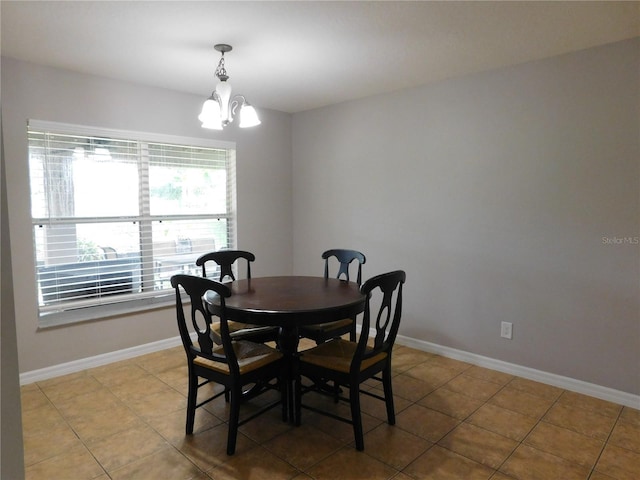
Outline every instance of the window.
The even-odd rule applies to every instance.
[[[106,315],[148,308],[162,302],[173,301],[170,278],[175,273],[197,273],[195,259],[205,252],[235,247],[235,152],[233,144],[99,129],[30,121],[28,131],[32,218],[40,324],[44,326],[102,317]]]

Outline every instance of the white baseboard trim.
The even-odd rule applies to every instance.
[[[526,367],[452,348],[428,342],[398,335],[396,343],[423,351],[466,362],[479,366],[528,379],[597,398],[638,409],[640,409],[640,396],[563,376]]]
[[[398,335],[396,343],[423,351],[466,362],[483,367],[521,377],[630,407],[640,409],[640,396],[625,392],[570,378],[518,365],[456,349],[408,337]],[[180,336],[138,346],[57,365],[20,374],[20,384],[24,385],[88,369],[181,345]]]
[[[82,359],[27,372],[20,374],[20,385],[24,385],[68,374],[75,373],[79,371],[104,365],[177,346],[182,344],[180,337],[178,336],[172,338],[112,352]]]

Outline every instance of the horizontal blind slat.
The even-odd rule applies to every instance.
[[[62,131],[28,128],[32,210],[37,280],[41,316],[129,301],[139,302],[141,298],[166,297],[170,276],[176,273],[198,273],[194,259],[208,251],[235,246],[235,150],[228,148],[208,147],[94,135],[70,132],[67,125]]]

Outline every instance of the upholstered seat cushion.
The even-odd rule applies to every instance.
[[[244,338],[253,337],[262,334],[268,334],[272,331],[275,338],[278,328],[270,326],[263,326],[232,321],[229,321],[228,324],[230,336],[235,340],[239,340]],[[211,337],[216,344],[220,345],[222,342],[221,338],[220,325],[218,322],[211,325]]]
[[[277,350],[263,344],[242,340],[233,342],[233,346],[238,362],[241,375],[272,362],[279,360],[283,355]],[[213,361],[199,356],[194,359],[194,364],[224,373],[229,374],[230,372],[227,364]],[[214,350],[214,354],[224,355],[224,350],[222,346],[217,346]]]
[[[300,361],[337,371],[349,373],[352,360],[357,347],[357,343],[341,339],[335,339],[302,352],[300,357]],[[363,361],[361,365],[361,370],[363,370],[387,357],[387,352],[381,352],[376,355]],[[367,348],[368,352],[371,349]]]

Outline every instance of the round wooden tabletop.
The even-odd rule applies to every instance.
[[[238,320],[248,323],[286,327],[293,327],[337,320],[354,316],[363,311],[366,299],[356,283],[331,278],[304,276],[278,276],[274,277],[260,277],[235,281],[226,284],[232,289],[232,296],[226,299],[227,317],[231,320]],[[219,305],[219,298],[212,291],[204,297],[214,313]]]

